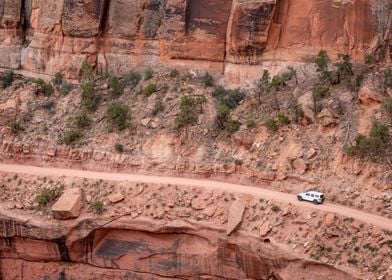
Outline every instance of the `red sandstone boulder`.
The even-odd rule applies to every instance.
[[[82,199],[82,194],[80,189],[69,189],[71,190],[66,190],[51,208],[53,215],[55,219],[68,219],[75,218],[79,216],[82,204],[81,205]]]

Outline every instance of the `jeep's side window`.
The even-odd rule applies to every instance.
[[[311,197],[314,197],[313,193],[312,195],[311,193]]]

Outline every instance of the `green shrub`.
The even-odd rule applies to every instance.
[[[392,69],[386,69],[385,71],[384,69],[384,74],[383,85],[385,90],[389,89],[387,88],[392,88]]]
[[[92,65],[85,59],[82,63],[81,69],[82,79],[83,81],[88,82],[92,82],[94,79],[94,74]]]
[[[109,74],[108,79],[108,83],[109,91],[112,97],[118,97],[122,95],[124,91],[123,87],[120,82],[118,78],[118,77],[113,74]]]
[[[265,124],[266,126],[269,130],[274,132],[278,130],[278,125],[276,120],[271,118],[270,118],[266,120]]]
[[[3,89],[7,88],[12,85],[14,78],[14,72],[10,70],[6,70],[8,71],[5,71],[1,78],[2,85]]]
[[[152,111],[152,115],[155,116],[159,113],[164,111],[165,108],[164,103],[163,103],[161,98],[158,98],[155,102],[155,103],[154,107]]]
[[[66,83],[68,82],[63,82],[61,86],[60,87],[60,95],[65,96],[69,94],[73,89],[73,88],[72,84]]]
[[[124,151],[124,146],[122,144],[118,143],[117,142],[114,146],[116,151],[119,153],[123,153]]]
[[[175,121],[176,126],[179,128],[189,125],[193,125],[197,123],[199,115],[202,110],[202,105],[207,102],[206,98],[203,96],[199,96],[195,97],[187,95],[185,95],[181,97],[180,104],[180,112],[176,118]]]
[[[144,94],[147,96],[149,96],[157,91],[157,87],[155,83],[151,83],[147,85],[144,89]]]
[[[364,57],[364,61],[366,65],[371,65],[375,63],[375,59],[372,54],[366,53]]]
[[[318,100],[328,96],[329,92],[329,88],[323,85],[316,85],[313,89],[313,97]]]
[[[93,201],[90,205],[91,209],[97,214],[101,214],[104,210],[104,203],[101,201]]]
[[[282,112],[279,112],[277,116],[279,123],[283,125],[287,125],[291,123],[290,119]]]
[[[154,73],[154,72],[150,67],[146,69],[144,73],[144,79],[145,81],[149,80],[153,77]]]
[[[131,118],[129,106],[125,104],[115,103],[110,105],[109,105],[106,112],[106,116],[108,119],[109,123],[113,126],[117,127],[120,131],[125,129],[125,128],[129,127]]]
[[[279,91],[281,87],[285,86],[285,84],[287,80],[281,76],[277,75],[273,77],[271,82],[271,86],[275,91]]]
[[[277,205],[273,205],[271,208],[272,211],[275,212],[279,212],[281,210],[279,206]]]
[[[298,103],[297,99],[294,98],[289,101],[289,108],[290,112],[294,117],[294,121],[298,123],[304,116],[304,113],[301,107]]]
[[[46,101],[40,106],[47,111],[51,111],[55,108],[56,104],[54,100],[50,100]]]
[[[210,75],[207,71],[204,76],[202,78],[203,83],[206,88],[209,87],[215,86],[214,85],[214,79],[212,75]]]
[[[264,70],[263,73],[262,77],[258,82],[256,94],[257,100],[260,105],[262,102],[262,97],[270,92],[271,86],[270,75],[268,70]]]
[[[383,106],[384,110],[388,113],[391,118],[392,118],[392,98],[388,98],[385,102],[384,100]]]
[[[230,133],[234,133],[238,131],[240,127],[241,123],[239,121],[233,120],[231,120],[231,119],[227,121],[225,125],[225,130],[229,132]]]
[[[57,86],[61,86],[63,84],[64,78],[62,73],[58,72],[55,74],[55,78],[53,79],[53,83]]]
[[[352,66],[351,59],[350,55],[346,54],[340,54],[338,55],[339,61],[335,65],[337,69],[337,73],[339,77],[339,80],[344,81],[349,81],[349,80],[354,74]]]
[[[172,69],[170,73],[170,77],[173,78],[175,78],[179,76],[179,71],[176,69]]]
[[[81,106],[87,110],[91,112],[93,112],[97,110],[100,100],[100,95],[96,93],[96,86],[94,82],[88,81],[90,82],[86,82],[82,83],[81,88],[82,89],[81,94]]]
[[[75,126],[80,129],[85,128],[86,128],[90,127],[92,123],[92,119],[91,119],[86,111],[80,111],[76,116],[74,122]]]
[[[53,94],[54,90],[53,86],[49,83],[48,83],[41,79],[35,79],[31,81],[38,86],[39,93],[41,93],[45,96],[49,96]]]
[[[252,129],[256,127],[256,124],[254,119],[253,118],[249,118],[247,121],[247,127],[248,129]]]
[[[15,120],[10,122],[9,122],[8,126],[10,130],[13,135],[17,135],[21,132],[25,130],[24,129],[22,125],[19,121]]]
[[[138,85],[141,80],[142,77],[141,76],[139,73],[131,71],[124,77],[124,86],[129,88],[133,89]]]
[[[67,131],[64,136],[63,139],[64,144],[69,145],[73,144],[74,143],[79,140],[82,136],[82,134],[80,130],[78,129],[71,129]]]
[[[40,191],[36,197],[36,201],[39,205],[40,208],[42,208],[53,202],[62,194],[63,190],[63,186],[52,189],[46,188],[45,188]]]
[[[361,134],[358,134],[354,141],[354,145],[344,147],[345,152],[351,155],[362,157],[367,157],[375,161],[381,161],[384,155],[388,155],[387,151],[390,147],[389,142],[391,138],[388,127],[382,123],[374,122],[371,129],[369,136],[367,137]]]
[[[330,60],[326,51],[321,49],[315,59],[316,68],[318,68],[316,70],[319,74],[319,78],[321,81],[325,81],[330,79],[331,75],[331,73],[328,69],[328,65],[330,61]]]

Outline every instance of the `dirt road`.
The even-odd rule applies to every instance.
[[[168,184],[176,184],[182,186],[202,187],[208,189],[226,191],[236,193],[248,194],[279,202],[290,203],[297,206],[316,209],[327,212],[331,212],[340,215],[353,218],[364,223],[372,224],[380,228],[392,231],[392,220],[387,218],[346,207],[339,205],[328,203],[321,205],[315,205],[311,203],[303,202],[298,201],[296,195],[279,192],[255,187],[207,180],[192,179],[172,177],[140,175],[132,174],[99,172],[54,168],[47,168],[19,165],[0,164],[0,171],[12,173],[18,173],[42,176],[62,176],[93,179],[99,180],[141,182],[147,183]]]

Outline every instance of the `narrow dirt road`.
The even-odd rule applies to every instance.
[[[0,164],[0,171],[14,173],[27,174],[41,176],[61,176],[114,181],[122,181],[139,182],[161,184],[176,184],[182,186],[200,187],[211,190],[215,190],[226,191],[236,193],[249,194],[258,197],[279,202],[288,203],[301,207],[311,208],[327,212],[331,212],[340,215],[353,218],[359,221],[376,226],[380,228],[392,231],[392,220],[387,218],[346,207],[339,205],[328,203],[321,205],[315,205],[311,203],[303,202],[298,201],[296,195],[279,192],[255,187],[228,183],[219,182],[210,180],[192,179],[172,177],[142,175],[118,173],[112,173],[88,171],[54,168],[48,168],[20,165]]]

